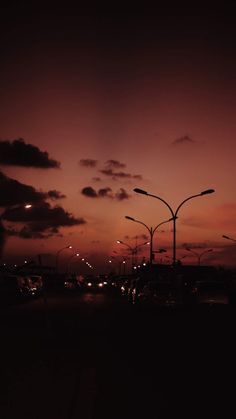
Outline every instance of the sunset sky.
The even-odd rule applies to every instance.
[[[149,238],[146,228],[123,217],[128,215],[153,227],[172,216],[167,207],[157,199],[133,193],[133,188],[141,188],[166,200],[174,210],[186,198],[211,187],[216,193],[193,199],[181,208],[177,222],[177,254],[179,258],[187,254],[186,263],[196,263],[196,257],[183,249],[185,245],[199,253],[210,248],[214,250],[204,257],[204,263],[228,266],[236,265],[236,243],[222,238],[224,234],[236,239],[236,197],[235,190],[236,120],[235,116],[236,102],[236,30],[234,18],[230,16],[210,15],[173,16],[123,11],[94,13],[60,9],[56,11],[44,9],[28,10],[22,6],[3,9],[1,14],[0,143],[0,184],[3,189],[0,199],[1,211],[6,237],[0,261],[20,263],[41,253],[45,263],[54,263],[57,251],[71,243],[74,251],[86,256],[91,264],[107,263],[114,251],[125,253],[125,246],[116,244],[117,238],[132,246],[142,243]],[[172,224],[168,223],[155,233],[154,249],[164,248],[172,255]],[[26,212],[22,205],[30,201],[34,206]],[[66,250],[61,257],[68,258],[72,253]],[[148,247],[142,252],[148,259]]]

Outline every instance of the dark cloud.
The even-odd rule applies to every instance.
[[[4,211],[2,215],[2,219],[8,222],[13,223],[23,223],[26,225],[19,231],[15,230],[8,227],[8,231],[10,231],[10,234],[17,234],[23,237],[27,235],[32,238],[32,237],[37,238],[48,237],[56,234],[57,236],[60,227],[69,227],[71,226],[85,224],[85,220],[82,218],[76,218],[72,215],[59,206],[52,207],[49,203],[45,202],[41,202],[28,210],[26,210],[20,206],[13,208],[9,208]]]
[[[97,197],[97,193],[92,187],[88,186],[89,187],[84,187],[81,192],[84,195],[88,197],[95,198]]]
[[[192,138],[187,135],[186,135],[184,136],[183,136],[177,139],[172,142],[172,145],[180,145],[185,143],[189,144],[191,143],[195,143],[195,142]]]
[[[100,170],[100,173],[104,174],[103,175],[111,177],[113,180],[120,179],[129,179],[142,180],[142,176],[140,175],[132,175],[131,173],[121,172],[114,172],[113,169],[109,168],[108,169],[104,169]]]
[[[60,192],[56,190],[49,190],[47,194],[50,199],[54,200],[66,198],[66,195],[65,195]]]
[[[65,195],[60,192],[56,190],[52,190],[45,192],[38,191],[33,187],[29,185],[24,184],[14,179],[8,177],[0,171],[0,188],[1,192],[0,197],[0,207],[6,207],[14,205],[23,205],[27,203],[31,203],[32,204],[41,202],[48,198],[55,200],[65,198]]]
[[[128,194],[125,189],[121,188],[120,189],[115,195],[115,198],[120,201],[122,201],[126,199],[129,199],[131,195]]]
[[[120,162],[120,161],[112,159],[108,160],[107,160],[105,164],[107,167],[112,169],[125,168],[126,166],[126,164]]]
[[[51,237],[56,234],[50,233],[46,234],[44,233],[32,231],[27,227],[26,226],[19,230],[18,230],[14,228],[10,228],[6,230],[6,234],[9,236],[16,236],[25,239],[45,239]],[[62,235],[57,235],[60,236]]]
[[[28,202],[33,203],[39,202],[46,198],[47,194],[37,191],[34,187],[18,182],[18,181],[8,177],[1,172],[0,173],[0,188],[1,192],[0,197],[0,207],[4,207],[13,205],[24,204]]]
[[[90,186],[87,187],[83,188],[81,192],[84,195],[91,198],[108,198],[115,199],[119,201],[120,201],[131,198],[130,197],[130,195],[122,188],[114,194],[113,193],[112,189],[108,187],[104,188],[102,188],[97,191],[93,188]]]
[[[97,160],[91,159],[81,159],[79,162],[80,166],[94,168],[92,167],[96,167],[97,163]]]
[[[41,168],[45,169],[50,168],[60,168],[60,163],[56,160],[49,158],[48,152],[43,152],[37,147],[31,144],[26,144],[22,138],[14,140],[11,142],[7,140],[3,141],[0,141],[0,164],[5,165],[19,166]]]
[[[98,194],[97,192],[98,197],[106,197],[113,198],[112,194],[111,196],[112,190],[112,189],[108,187],[107,188],[103,188],[99,189]]]

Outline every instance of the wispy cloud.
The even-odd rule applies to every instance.
[[[176,146],[186,144],[192,144],[196,142],[189,136],[187,135],[180,137],[176,139],[172,142],[172,145]]]
[[[124,188],[120,188],[120,189],[117,193],[116,191],[115,198],[120,201],[121,201],[129,199],[132,196],[128,194]]]
[[[79,161],[79,165],[83,167],[93,168],[96,167],[97,163],[97,160],[93,159],[86,158],[88,159],[82,159]]]
[[[122,201],[130,198],[131,197],[124,188],[120,188],[116,193],[113,193],[112,189],[110,187],[102,188],[97,191],[93,188],[93,187],[89,186],[88,187],[84,187],[81,192],[81,194],[87,197],[92,198],[107,198],[114,199],[120,201]]]
[[[44,169],[53,168],[59,168],[61,163],[49,157],[48,153],[46,151],[42,151],[37,147],[31,144],[26,144],[24,140],[20,138],[12,141],[7,140],[3,141],[0,141],[0,164],[3,165],[19,166],[40,168]]]
[[[120,162],[120,161],[112,159],[108,160],[107,160],[105,164],[107,168],[115,169],[124,168],[126,167],[126,164]]]
[[[66,198],[66,195],[62,194],[60,191],[54,190],[49,190],[47,194],[50,199],[55,200],[62,199]]]
[[[110,169],[104,169],[100,170],[100,174],[101,173],[106,176],[110,177],[114,180],[121,179],[129,179],[142,180],[142,176],[140,175],[133,175],[133,174],[120,171],[121,172],[114,172],[113,169],[109,168]]]

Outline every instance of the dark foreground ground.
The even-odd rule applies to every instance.
[[[189,417],[230,417],[235,408],[235,362],[236,358],[235,329],[235,313],[233,309],[225,310],[162,310],[152,311],[132,306],[118,296],[106,294],[87,294],[80,295],[73,294],[61,295],[48,295],[46,299],[40,298],[32,302],[1,308],[0,314],[1,340],[0,375],[0,418],[5,419],[22,418],[29,419],[72,419],[76,418],[87,419],[107,418],[111,419]]]

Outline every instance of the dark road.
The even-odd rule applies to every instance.
[[[217,412],[225,416],[232,407],[234,392],[235,362],[235,348],[234,339],[235,317],[234,311],[230,310],[223,313],[214,311],[198,312],[191,310],[166,310],[153,311],[130,305],[119,296],[99,293],[69,294],[51,295],[27,303],[2,308],[0,313],[1,333],[1,411],[1,418],[63,419],[132,418],[140,417],[153,418],[164,418],[182,415],[188,417],[209,413],[211,418]]]

